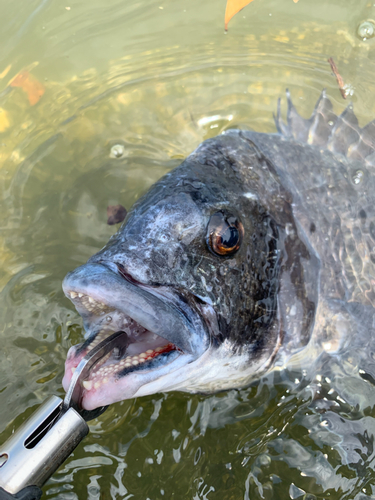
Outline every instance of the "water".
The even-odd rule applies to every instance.
[[[345,105],[326,59],[333,56],[346,83],[354,88],[353,103],[362,125],[375,116],[374,85],[375,39],[361,40],[356,34],[361,23],[375,18],[375,7],[366,1],[318,1],[256,0],[232,20],[225,36],[223,26],[225,2],[168,0],[127,2],[95,0],[88,2],[47,0],[0,2],[0,139],[1,236],[0,307],[0,442],[6,439],[35,408],[51,394],[63,395],[61,381],[67,349],[82,340],[81,320],[61,291],[62,277],[102,247],[116,228],[106,225],[106,206],[119,203],[128,208],[151,184],[185,157],[203,140],[227,128],[239,126],[269,133],[275,130],[272,116],[278,99],[288,86],[299,110],[307,117],[324,86],[337,112]],[[374,397],[366,384],[358,386],[342,366],[325,366],[322,361],[322,372],[338,374],[336,387],[327,377],[304,381],[304,375],[287,372],[266,378],[245,390],[209,395],[163,394],[117,403],[90,425],[91,434],[44,487],[45,496],[54,499],[91,499],[148,498],[219,499],[370,498],[374,493],[374,457],[370,446],[374,428]],[[326,422],[312,397],[314,387],[336,406],[336,414],[358,426],[358,436],[369,443],[358,468],[345,464],[345,451],[340,442],[340,425],[332,418]],[[20,87],[8,89],[7,83],[25,67],[46,89],[38,104],[31,106],[26,93]],[[112,146],[123,145],[125,153],[121,158],[110,158]],[[340,401],[335,390],[339,384],[347,390],[348,400]]]

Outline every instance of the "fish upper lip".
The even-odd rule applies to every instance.
[[[90,322],[90,307],[92,313],[99,303],[105,308],[96,311],[102,317],[106,314],[105,307],[114,309],[128,316],[147,330],[167,340],[183,352],[198,356],[208,348],[209,341],[206,323],[203,318],[189,307],[178,308],[178,296],[174,302],[162,295],[158,294],[157,290],[129,279],[122,273],[117,272],[117,264],[102,262],[98,263],[87,263],[67,275],[63,283],[63,289],[66,296],[75,303],[76,308],[83,318],[87,326]],[[81,308],[75,299],[81,299],[85,294],[88,298],[87,307]]]

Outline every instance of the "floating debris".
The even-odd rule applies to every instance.
[[[107,208],[107,218],[108,216],[107,223],[109,225],[113,225],[122,222],[125,218],[127,214],[127,211],[122,205],[118,204],[119,205],[109,206]]]
[[[344,83],[343,79],[340,74],[334,61],[332,57],[331,56],[328,60],[328,61],[335,76],[339,87],[340,92],[343,98],[346,99],[347,95],[353,95],[353,89]]]

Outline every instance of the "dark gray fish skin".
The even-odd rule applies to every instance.
[[[219,329],[214,340],[221,343],[225,339],[230,340],[234,348],[243,348],[247,350],[268,350],[267,336],[271,335],[270,328],[276,320],[276,294],[278,285],[279,259],[279,248],[276,243],[281,240],[277,227],[262,205],[246,196],[247,188],[236,170],[236,166],[242,169],[240,155],[251,157],[254,170],[259,169],[259,159],[256,152],[247,141],[235,135],[225,135],[205,143],[177,168],[157,182],[144,197],[135,204],[124,225],[103,250],[91,258],[88,262],[116,262],[137,282],[155,287],[169,287],[186,297],[195,296],[213,306],[217,315]],[[231,258],[224,258],[213,255],[206,245],[206,228],[210,215],[223,208],[236,215],[243,223],[246,237],[239,251]],[[269,173],[264,170],[262,177],[250,174],[253,183],[275,183],[269,177]],[[235,151],[237,165],[232,163],[231,151]]]
[[[70,299],[70,291],[88,290],[98,265],[104,272],[95,285],[101,292],[95,298],[108,306],[112,305],[110,280],[116,279],[123,283],[133,307],[142,292],[145,302],[152,296],[147,318],[141,312],[135,317],[129,306],[121,306],[121,283],[113,308],[133,318],[146,329],[156,332],[157,303],[164,300],[168,307],[166,326],[159,325],[157,334],[193,355],[185,368],[179,366],[175,373],[179,384],[167,383],[165,372],[160,387],[155,383],[123,397],[174,389],[207,391],[244,385],[275,364],[281,364],[312,341],[328,351],[336,351],[358,324],[358,314],[353,314],[353,303],[363,306],[367,316],[374,314],[375,238],[375,178],[372,174],[375,136],[373,123],[360,130],[351,106],[338,118],[333,112],[331,103],[323,92],[310,119],[306,121],[298,115],[288,95],[287,124],[283,123],[278,110],[276,124],[280,134],[268,134],[231,130],[202,144],[178,167],[158,181],[132,208],[120,229],[103,249],[65,279],[63,288]],[[243,223],[244,237],[238,252],[227,257],[215,255],[208,247],[206,239],[207,226],[211,216],[221,210],[232,214]],[[103,323],[103,314],[87,310],[74,300],[89,332],[98,331]],[[180,321],[181,327],[173,332],[173,319]],[[230,375],[224,371],[220,376],[220,366],[230,366]],[[128,372],[120,372],[117,377],[130,378]],[[174,378],[172,362],[170,378]],[[205,368],[199,361],[204,358]]]

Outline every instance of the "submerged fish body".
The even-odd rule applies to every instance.
[[[121,227],[104,248],[65,278],[63,288],[82,317],[87,334],[85,343],[72,348],[68,355],[63,385],[68,388],[72,373],[82,357],[105,336],[117,330],[124,330],[124,348],[110,354],[95,367],[84,385],[83,406],[88,409],[136,396],[174,390],[208,392],[242,386],[274,367],[283,366],[295,355],[310,349],[317,355],[322,351],[336,353],[354,336],[363,348],[374,329],[375,229],[375,177],[372,173],[375,159],[375,126],[372,122],[361,130],[350,105],[340,117],[333,113],[331,103],[323,91],[310,120],[305,120],[298,115],[289,97],[287,123],[282,122],[279,111],[276,120],[278,135],[232,130],[204,142],[179,166],[159,180],[132,208]]]

